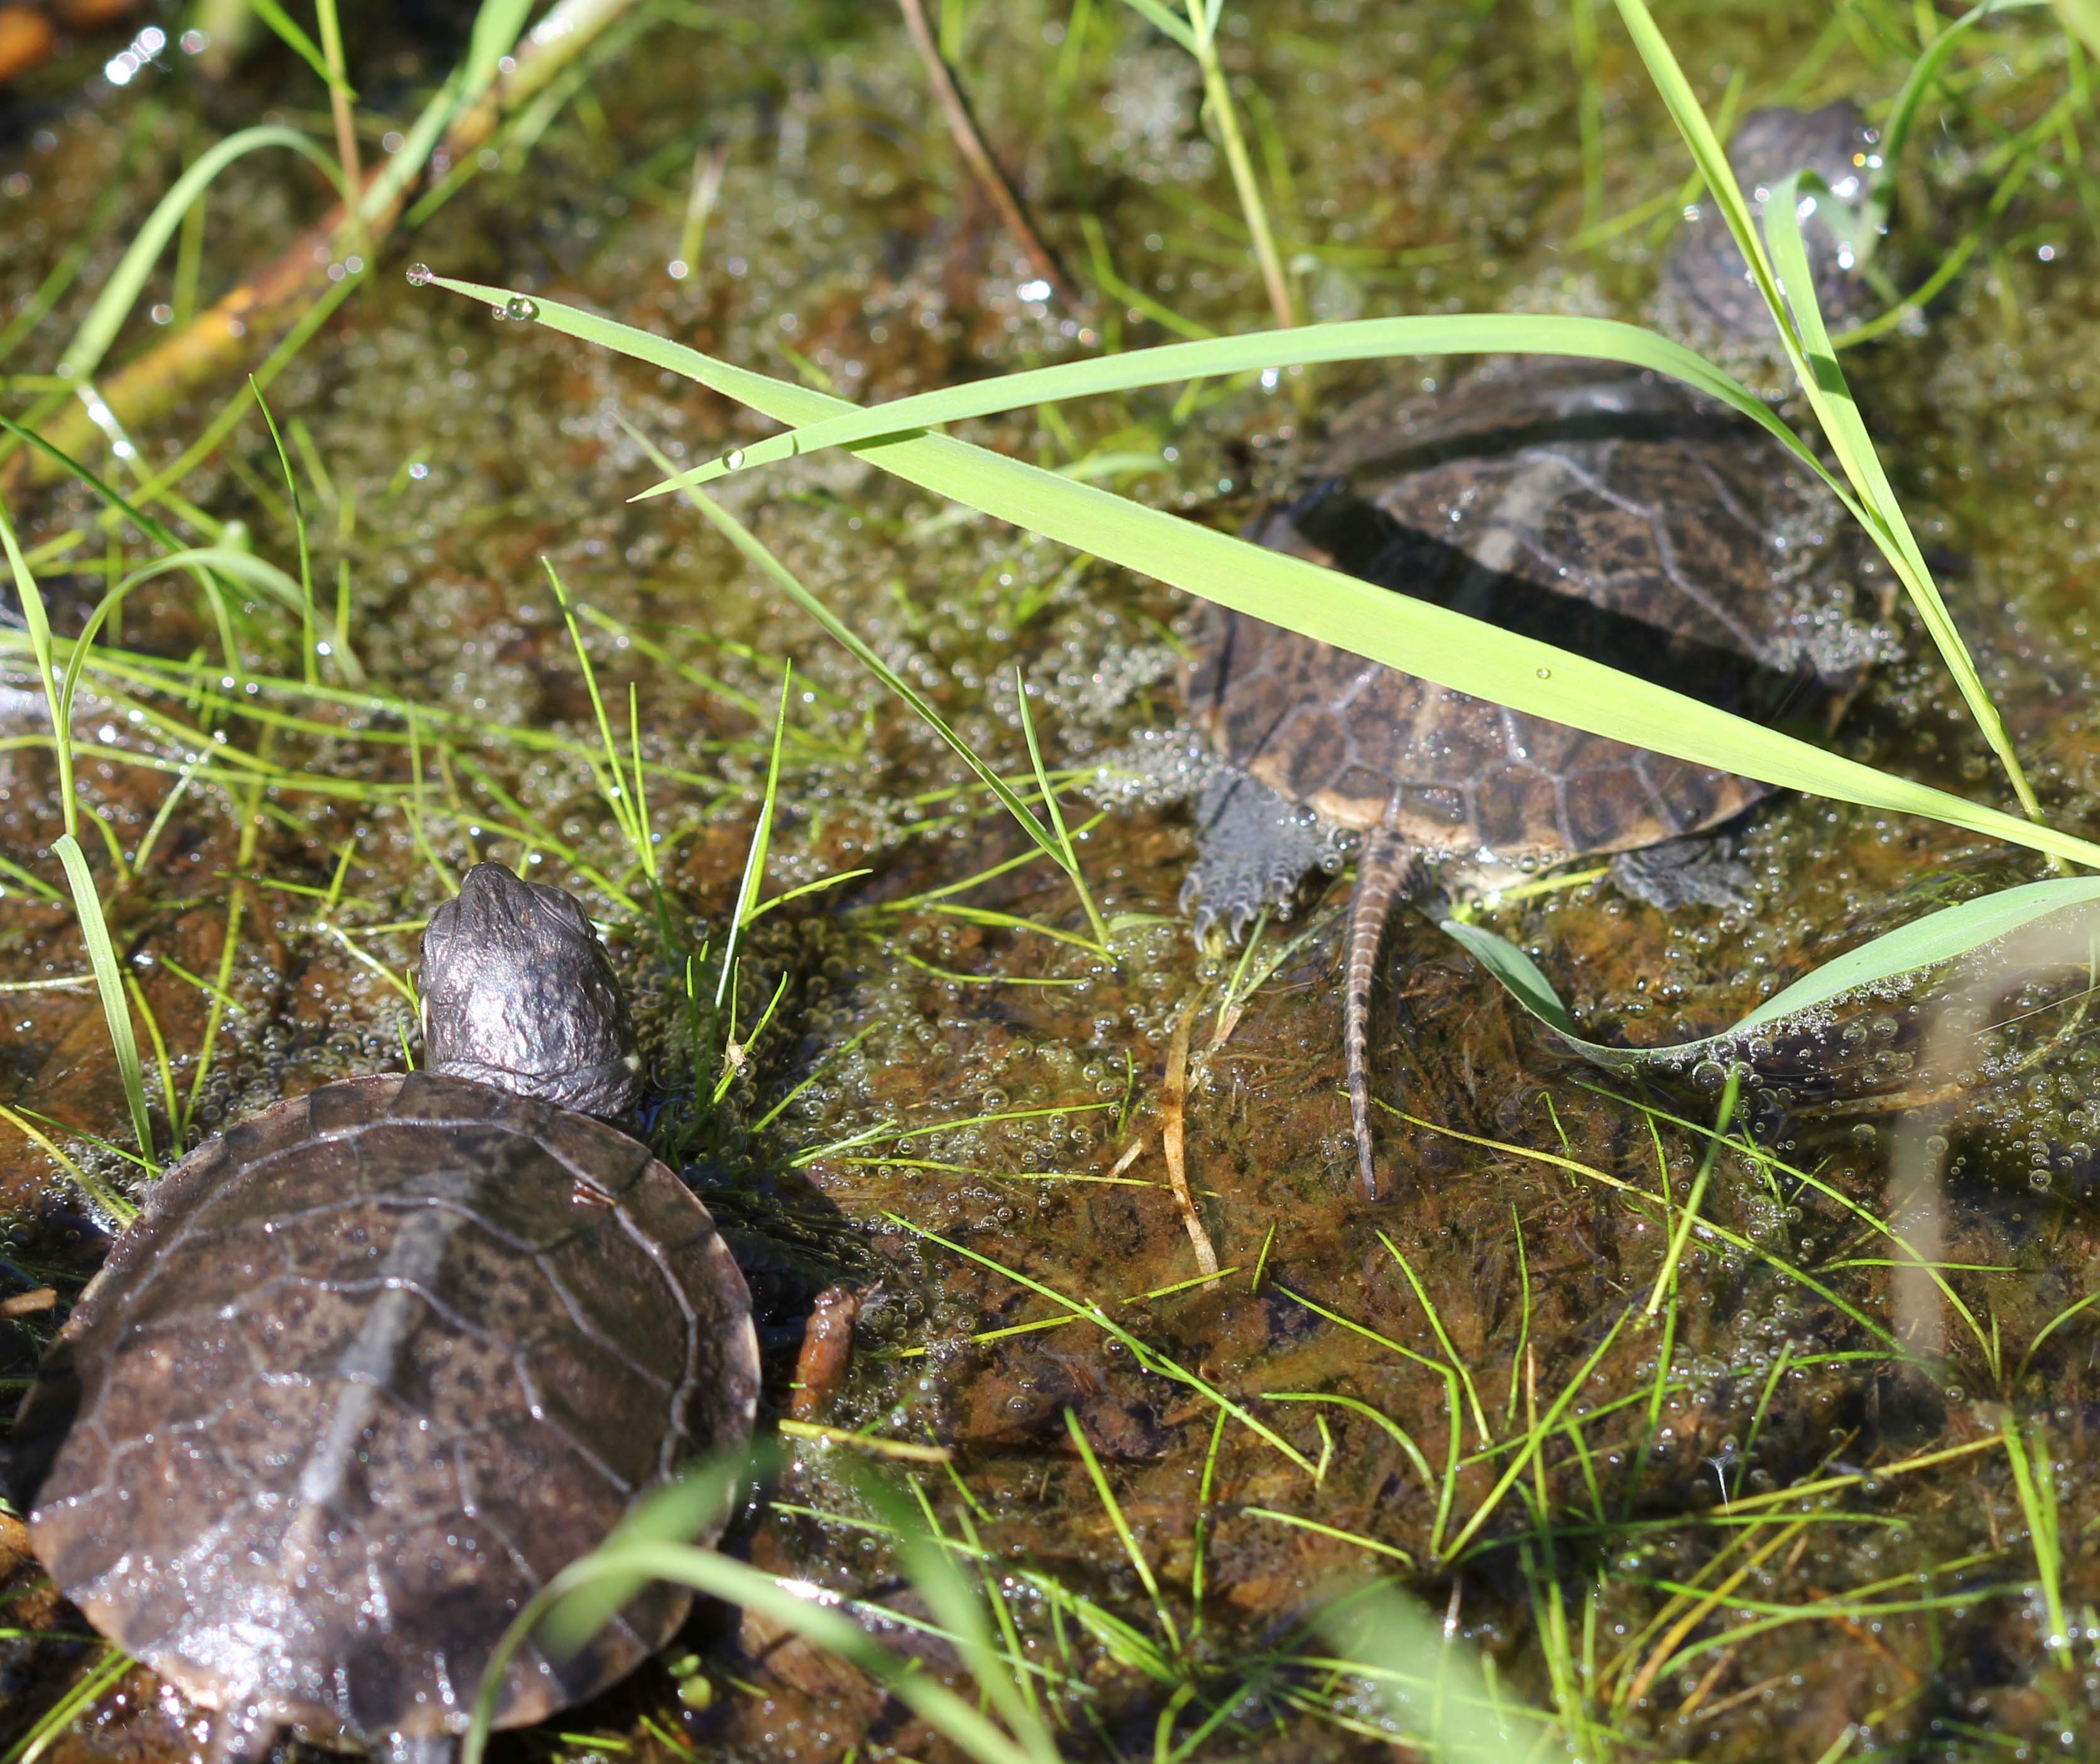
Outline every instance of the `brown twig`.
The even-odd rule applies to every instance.
[[[1035,271],[1069,305],[1081,305],[1081,297],[1030,223],[1012,187],[987,151],[962,96],[941,55],[920,0],[899,0],[907,27],[956,145],[986,194],[997,209],[1004,225],[1021,245]]]

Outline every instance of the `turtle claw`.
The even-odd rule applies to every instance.
[[[1746,910],[1753,904],[1754,877],[1749,867],[1735,858],[1723,842],[1706,836],[1671,840],[1650,847],[1617,853],[1609,864],[1612,882],[1625,893],[1666,912],[1696,904],[1725,910]]]

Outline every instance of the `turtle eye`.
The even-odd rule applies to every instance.
[[[591,934],[591,926],[580,906],[567,891],[550,884],[534,884],[535,892],[542,907],[569,928],[585,936]]]

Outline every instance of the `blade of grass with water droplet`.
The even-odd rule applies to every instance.
[[[1132,502],[942,434],[869,444],[863,456],[905,479],[1024,527],[1229,606],[1462,692],[1607,737],[1773,784],[1904,814],[1918,814],[2092,867],[2100,867],[2100,845],[1845,758],[1705,703],[1567,651]],[[850,408],[836,399],[713,359],[691,348],[543,298],[540,325],[686,376],[785,422],[810,422]],[[508,290],[434,277],[435,284],[487,302],[501,303]],[[1039,828],[1038,840],[1055,858],[1054,842]]]
[[[1846,487],[1828,474],[1793,430],[1741,383],[1680,343],[1643,328],[1617,320],[1560,315],[1462,314],[1341,321],[1163,345],[990,377],[862,408],[833,400],[834,413],[820,418],[781,417],[799,426],[673,476],[638,494],[638,501],[827,447],[905,439],[950,423],[1072,399],[1291,367],[1420,355],[1507,354],[1568,355],[1621,363],[1667,374],[1726,404],[1766,430],[1842,495]]]
[[[1796,207],[1799,174],[1777,181],[1763,207],[1764,232],[1759,232],[1718,136],[1643,0],[1615,0],[1648,72],[1707,183],[1710,197],[1729,227],[1772,317],[1780,343],[1858,500],[1853,505],[1922,616],[1979,728],[1995,752],[2027,814],[2039,818],[2039,805],[1988,694],[1954,628],[1838,367],[1819,311]],[[1796,292],[1790,298],[1780,293],[1781,284]]]

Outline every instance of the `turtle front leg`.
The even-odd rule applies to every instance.
[[[1360,1188],[1367,1201],[1379,1198],[1370,1116],[1370,1096],[1368,1064],[1370,1012],[1379,955],[1393,906],[1420,888],[1423,872],[1417,848],[1402,836],[1382,828],[1368,835],[1359,854],[1355,887],[1350,906],[1345,958],[1344,1033],[1347,1080],[1357,1156]]]
[[[1695,904],[1722,909],[1749,907],[1754,878],[1749,867],[1736,859],[1723,838],[1696,835],[1615,855],[1610,864],[1611,878],[1621,892],[1666,912]]]

